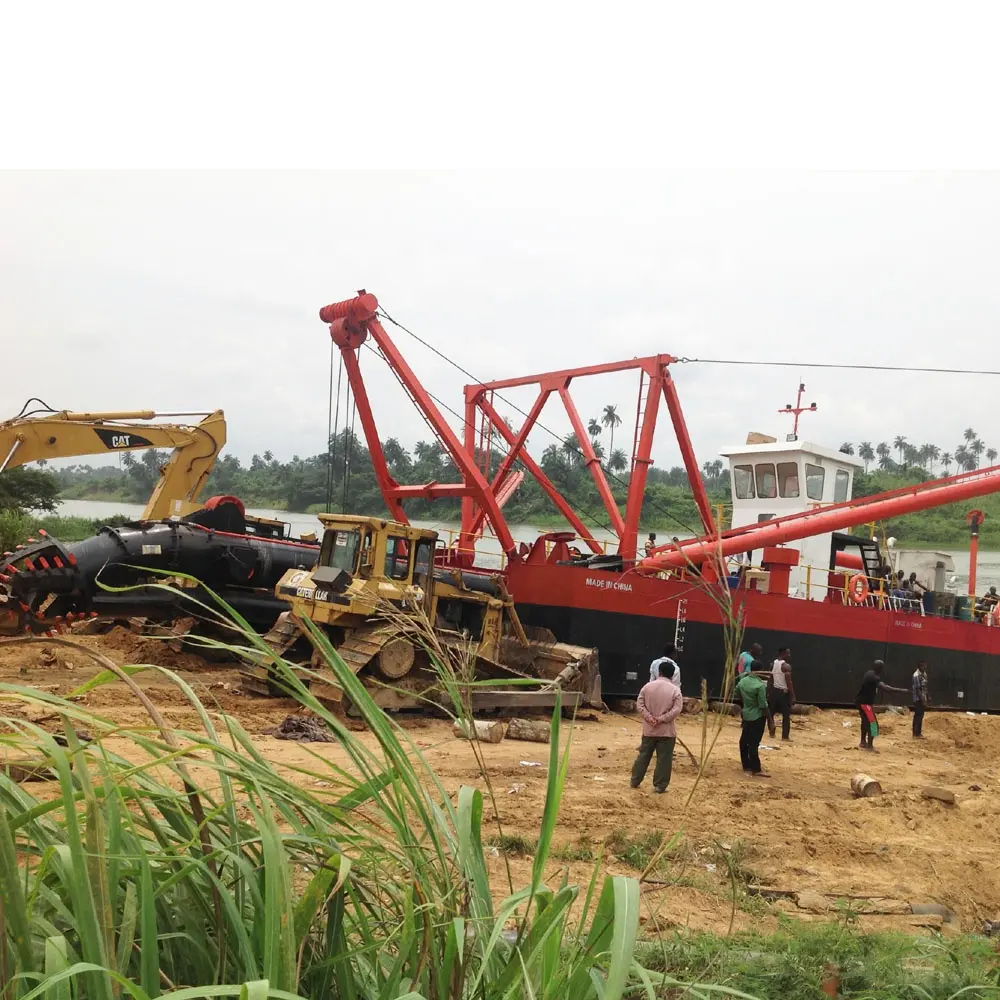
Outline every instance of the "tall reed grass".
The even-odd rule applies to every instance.
[[[269,655],[284,687],[328,726],[336,741],[336,752],[308,749],[309,765],[278,769],[263,756],[236,718],[213,716],[186,682],[166,669],[154,667],[183,693],[201,720],[199,731],[171,731],[130,674],[97,653],[105,681],[128,685],[150,714],[149,728],[127,730],[73,701],[18,685],[0,684],[0,697],[43,705],[62,720],[62,739],[12,713],[3,718],[5,753],[45,758],[54,777],[42,786],[21,785],[0,771],[0,999],[94,1000],[239,996],[398,1000],[531,997],[616,1000],[632,989],[653,999],[664,976],[651,977],[632,958],[639,928],[639,884],[629,877],[601,878],[597,867],[588,885],[547,884],[544,876],[569,757],[559,738],[560,711],[553,712],[546,804],[529,884],[494,896],[482,842],[483,798],[480,789],[464,786],[451,796],[403,731],[379,709],[318,628],[306,623],[329,668],[366,723],[372,737],[358,737],[309,694],[298,671],[266,649],[249,628],[238,637],[241,645]]]

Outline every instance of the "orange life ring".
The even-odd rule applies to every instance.
[[[848,593],[852,602],[858,605],[862,604],[867,598],[870,592],[867,577],[863,574],[856,574],[850,578],[848,586]]]

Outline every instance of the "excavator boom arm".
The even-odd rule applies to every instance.
[[[223,411],[210,412],[196,425],[154,423],[156,411],[139,411],[89,412],[63,411],[36,416],[24,416],[0,423],[0,471],[37,460],[150,449],[172,449],[173,453],[166,465],[143,513],[144,519],[161,519],[174,514],[182,515],[197,507],[196,500],[226,440],[226,426]]]

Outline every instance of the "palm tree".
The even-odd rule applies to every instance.
[[[975,457],[975,463],[977,470],[979,467],[982,453],[985,451],[985,443],[980,439],[976,438],[970,447],[971,452]]]
[[[969,449],[964,445],[960,445],[955,451],[954,455],[955,461],[961,471],[970,471],[975,465],[975,457]]]
[[[619,448],[611,452],[608,462],[609,469],[614,472],[621,472],[625,470],[627,466],[627,458],[623,450]]]
[[[940,455],[940,449],[936,446],[932,444],[925,444],[921,449],[921,455],[922,461],[926,463],[929,472],[933,473],[933,466],[935,461],[937,461]]]
[[[940,459],[944,468],[946,475],[948,474],[953,460],[952,453],[945,452],[940,454]]]
[[[906,444],[903,450],[905,463],[904,468],[908,467],[911,465],[916,465],[919,460],[920,455],[919,450],[914,446],[910,444]]]
[[[970,444],[976,439],[977,435],[975,431],[971,427],[966,429],[963,433],[964,441]]]
[[[610,430],[610,439],[609,450],[613,452],[614,448],[614,429],[622,423],[622,418],[618,415],[616,406],[608,404],[604,408],[601,419],[601,423]]]
[[[902,465],[904,460],[904,449],[907,443],[905,436],[897,435],[893,442],[893,446],[899,451],[899,464]]]
[[[564,438],[561,445],[561,449],[570,464],[575,464],[579,458],[581,453],[576,435],[571,433]]]
[[[600,436],[602,429],[600,422],[594,418],[590,418],[588,425],[588,433],[593,440]]]
[[[875,458],[875,454],[871,442],[865,441],[860,443],[858,451],[858,455],[864,463],[865,472],[867,473],[869,465]]]
[[[986,456],[991,465],[993,464],[998,456],[997,450],[992,448],[986,449]]]
[[[875,450],[879,460],[879,467],[883,469],[888,468],[891,451],[890,446],[885,442],[881,442],[877,445]]]
[[[839,448],[839,452],[849,455],[854,455],[854,447],[852,443],[848,442],[843,442]]]

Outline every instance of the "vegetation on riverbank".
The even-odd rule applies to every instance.
[[[248,506],[313,513],[329,509],[364,514],[386,514],[367,448],[347,430],[339,434],[330,453],[281,462],[268,452],[254,456],[246,467],[233,454],[222,457],[210,476],[204,495],[229,494],[239,496]],[[125,452],[122,468],[78,465],[55,472],[61,498],[145,503],[154,487],[162,457],[150,450],[138,461]],[[988,514],[979,539],[985,548],[1000,548],[1000,494],[967,504],[937,508],[891,520],[884,528],[903,545],[955,548],[967,546],[966,512],[975,505]],[[700,521],[684,469],[651,467],[644,499],[643,529],[667,536],[700,533]],[[609,520],[574,436],[546,448],[539,461],[544,471],[577,509],[588,528],[608,528]],[[943,472],[943,460],[954,461],[951,455],[929,447],[908,451],[904,440],[898,463],[885,453],[871,472],[859,471],[855,482],[856,498],[919,483]],[[461,477],[439,443],[418,442],[411,454],[392,438],[383,444],[391,474],[399,483],[454,482]],[[503,508],[509,522],[561,529],[567,525],[533,477],[528,474]],[[703,465],[703,479],[712,504],[723,506],[726,524],[730,499],[728,474],[720,460]],[[409,501],[406,508],[413,519],[439,522],[459,519],[458,500]],[[624,510],[629,476],[619,449],[614,449],[611,460],[605,462],[609,484],[620,509]],[[964,467],[975,464],[981,440],[974,435],[968,450],[955,449]],[[910,463],[907,458],[931,455],[923,465]],[[495,473],[501,456],[495,451],[490,460]],[[594,449],[603,457],[601,442],[595,436]],[[978,453],[989,456],[993,451],[982,446]],[[846,442],[841,450],[856,449]]]

